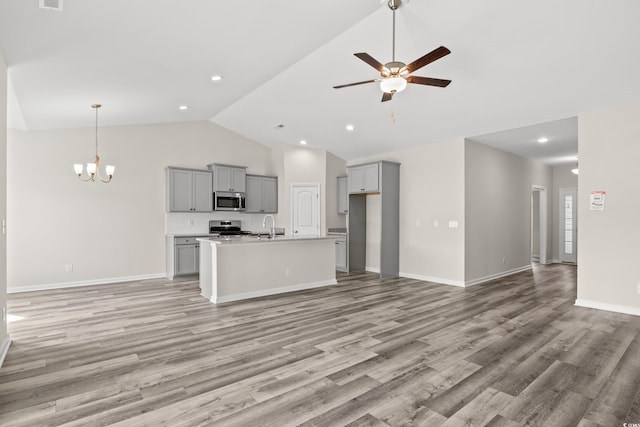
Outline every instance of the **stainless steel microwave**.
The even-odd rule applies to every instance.
[[[214,210],[219,211],[242,211],[246,209],[246,197],[245,193],[239,192],[214,192],[213,196],[214,202]]]

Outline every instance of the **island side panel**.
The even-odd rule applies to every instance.
[[[332,238],[318,240],[296,240],[265,243],[245,244],[217,245],[217,268],[214,270],[217,282],[212,301],[218,303],[274,294],[329,285],[336,284],[335,267],[335,242]]]
[[[211,299],[213,295],[213,273],[216,260],[214,256],[215,245],[210,240],[204,239],[198,239],[199,243],[199,254],[200,258],[199,263],[199,280],[201,292],[201,295],[208,299]]]

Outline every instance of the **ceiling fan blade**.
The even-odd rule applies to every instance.
[[[424,77],[416,76],[408,76],[406,79],[408,83],[411,83],[425,85],[441,87],[447,87],[451,82],[451,80]]]
[[[451,53],[449,49],[443,46],[437,48],[418,59],[402,68],[399,73],[403,73],[405,72],[411,73]]]
[[[386,69],[384,65],[366,53],[354,53],[354,55],[371,66],[377,70],[381,73]]]
[[[381,102],[390,101],[392,99],[393,93],[391,93],[383,92],[383,96],[382,97]]]
[[[378,80],[366,80],[368,81],[363,81],[347,84],[335,86],[333,88],[337,89],[347,87],[364,84],[376,82]]]

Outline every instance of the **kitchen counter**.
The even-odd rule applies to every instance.
[[[335,267],[335,237],[328,236],[314,237],[296,237],[287,235],[278,236],[274,239],[253,236],[207,237],[197,239],[200,244],[200,282],[201,294],[215,304],[336,284]]]
[[[255,235],[229,236],[214,236],[206,238],[202,237],[196,239],[202,242],[211,242],[223,245],[248,244],[278,243],[283,242],[301,241],[310,240],[335,240],[335,237],[329,236],[306,236],[284,235],[278,235],[273,238],[267,237],[269,235],[257,234]]]

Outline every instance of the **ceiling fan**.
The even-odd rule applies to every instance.
[[[383,92],[381,102],[390,101],[394,94],[405,89],[408,83],[426,85],[440,87],[446,87],[452,82],[449,80],[416,76],[410,75],[415,71],[451,53],[446,47],[441,46],[414,61],[409,64],[405,64],[395,60],[395,12],[400,6],[403,0],[388,0],[388,6],[393,13],[392,61],[384,65],[365,52],[353,54],[380,72],[381,78],[341,85],[333,87],[336,89],[370,83],[376,82],[380,82],[380,87]]]

